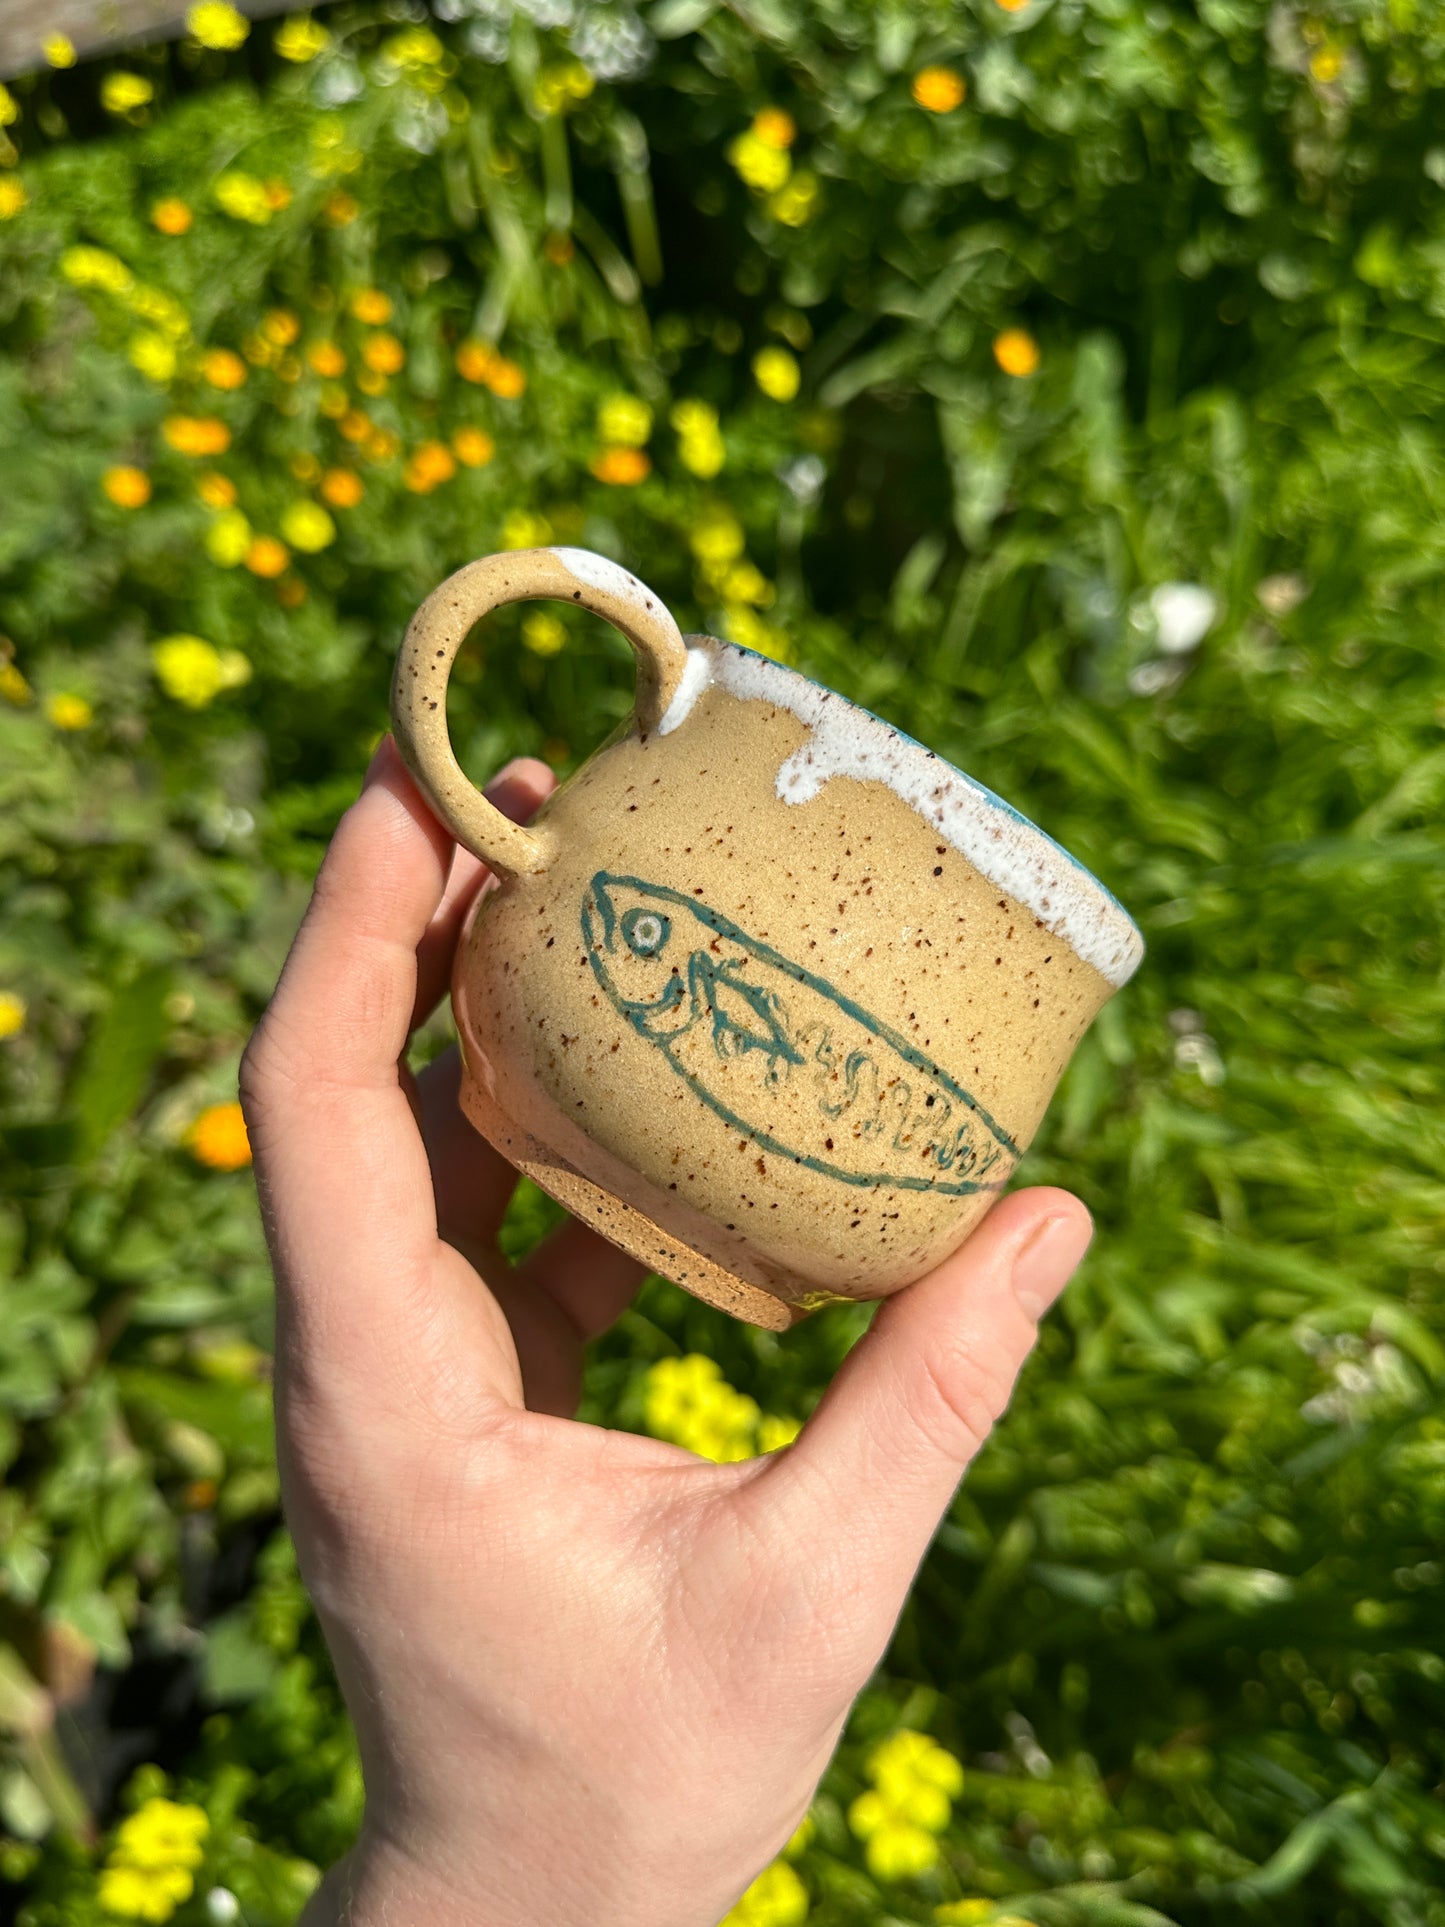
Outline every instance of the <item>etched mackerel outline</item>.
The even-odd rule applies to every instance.
[[[765,1149],[817,1173],[869,1190],[900,1189],[958,1196],[1003,1190],[1023,1152],[977,1100],[939,1065],[833,985],[747,932],[710,906],[675,889],[633,876],[600,870],[594,874],[584,896],[581,920],[582,938],[592,972],[609,1001],[640,1036],[660,1050],[678,1076],[718,1117]],[[932,1079],[973,1113],[1012,1162],[1002,1179],[989,1183],[884,1173],[873,1175],[846,1172],[813,1155],[800,1153],[734,1113],[674,1058],[667,1043],[647,1034],[640,1020],[643,1013],[658,1006],[635,1006],[618,999],[600,967],[597,948],[588,931],[588,918],[595,905],[609,948],[617,921],[605,891],[610,884],[635,889],[668,900],[687,910],[722,936],[832,1002],[916,1069]],[[679,995],[668,1008],[675,1008],[685,991],[678,973]]]

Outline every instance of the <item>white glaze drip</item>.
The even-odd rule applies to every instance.
[[[578,582],[596,591],[613,597],[632,608],[644,622],[653,622],[682,644],[681,634],[670,612],[660,597],[616,562],[587,550],[565,546],[552,548],[550,552]]]
[[[706,638],[689,647],[686,673],[658,729],[664,735],[680,727],[706,688],[715,683],[740,700],[763,700],[790,711],[809,727],[810,737],[780,766],[776,791],[784,803],[801,804],[813,799],[831,776],[884,782],[992,883],[1018,901],[1116,988],[1128,981],[1143,956],[1143,938],[1126,912],[1098,881],[1045,834],[991,792],[924,747],[844,699],[773,661]]]

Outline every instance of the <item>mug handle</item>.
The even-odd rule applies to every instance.
[[[681,681],[687,660],[686,647],[673,617],[659,597],[617,563],[588,551],[563,547],[504,552],[476,560],[454,573],[422,603],[409,625],[397,659],[391,699],[394,733],[402,757],[436,814],[456,840],[497,872],[532,875],[545,868],[553,852],[546,832],[517,825],[501,814],[466,777],[454,757],[447,728],[446,693],[452,663],[462,642],[476,621],[501,605],[534,598],[556,599],[580,606],[612,623],[632,644],[637,664],[635,717],[644,735],[661,721]]]

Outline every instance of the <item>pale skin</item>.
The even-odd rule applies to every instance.
[[[966,1468],[1004,1408],[1042,1317],[1083,1256],[1093,1227],[1081,1202],[1053,1187],[1012,1193],[939,1270],[883,1305],[791,1448],[744,1464],[714,1465],[666,1443],[574,1422],[586,1343],[615,1321],[641,1282],[637,1264],[570,1221],[514,1269],[495,1242],[516,1175],[460,1116],[452,1052],[414,1079],[404,1063],[410,1035],[444,995],[463,915],[488,876],[433,819],[388,741],[331,843],[307,917],[243,1064],[242,1091],[278,1289],[277,1428],[286,1513],[361,1745],[367,1793],[361,1838],[312,1898],[305,1927],[712,1927],[785,1843],[805,1813],[855,1698],[882,1657],[915,1572]],[[553,784],[544,764],[512,763],[487,792],[515,820],[525,820]]]

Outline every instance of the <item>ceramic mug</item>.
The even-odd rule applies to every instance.
[[[400,751],[440,819],[500,880],[478,903],[457,953],[452,996],[463,1056],[462,1107],[485,1137],[556,1200],[656,1271],[747,1321],[780,1330],[829,1300],[884,1297],[927,1273],[962,1242],[1007,1184],[1083,1031],[1143,956],[1139,931],[1111,894],[1041,830],[916,741],[790,668],[710,637],[683,638],[660,598],[618,564],[583,550],[556,547],[489,556],[457,571],[416,612],[397,659],[392,711]],[[564,600],[608,619],[634,646],[638,675],[633,713],[522,828],[503,817],[460,771],[448,740],[445,697],[452,660],[472,625],[496,606],[530,597]]]

